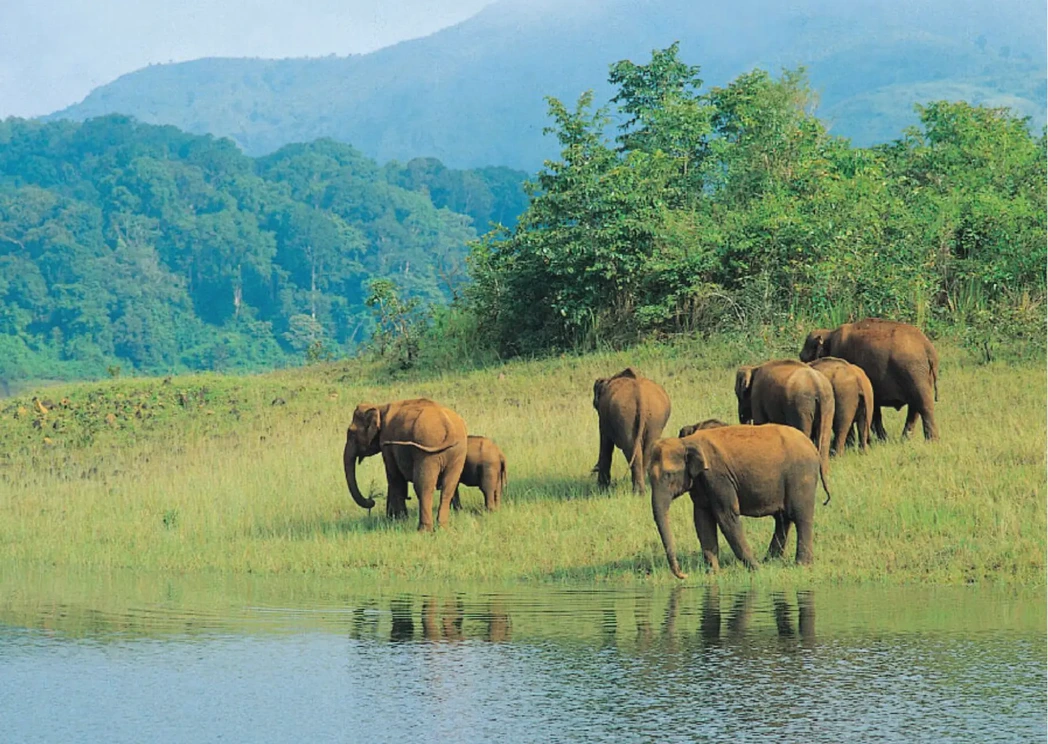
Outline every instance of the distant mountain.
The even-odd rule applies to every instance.
[[[1046,5],[1028,0],[798,0],[788,3],[757,0],[712,3],[699,0],[501,0],[467,21],[432,35],[360,56],[278,60],[210,59],[144,68],[95,90],[83,102],[51,116],[80,120],[112,112],[129,114],[144,122],[172,124],[188,131],[232,137],[249,155],[265,154],[291,142],[327,137],[348,143],[381,162],[431,155],[451,167],[502,165],[533,171],[557,150],[555,142],[541,133],[546,123],[546,94],[572,103],[583,90],[594,89],[600,101],[608,96],[607,66],[620,59],[647,60],[652,50],[679,40],[682,60],[701,66],[706,85],[719,85],[758,65],[773,71],[805,64],[821,97],[821,114],[833,130],[862,145],[896,138],[904,126],[915,122],[914,104],[942,98],[1009,106],[1039,129],[1046,120]]]

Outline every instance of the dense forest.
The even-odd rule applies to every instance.
[[[326,137],[349,143],[380,162],[426,155],[458,168],[503,165],[534,172],[557,153],[557,143],[542,133],[546,115],[544,95],[572,101],[580,91],[593,90],[596,102],[607,101],[615,92],[605,79],[608,63],[620,59],[642,59],[676,39],[685,58],[701,61],[706,83],[722,86],[756,66],[773,71],[805,64],[818,97],[820,117],[831,131],[865,147],[898,137],[905,126],[917,124],[913,103],[946,99],[1007,108],[1030,119],[1036,133],[1046,121],[1045,4],[1024,0],[961,3],[956,0],[792,0],[741,0],[697,5],[692,0],[497,0],[472,18],[424,38],[407,41],[368,54],[297,59],[202,59],[174,64],[156,64],[128,74],[91,92],[84,101],[53,115],[78,120],[119,112],[149,123],[170,124],[190,132],[230,137],[249,155],[267,154],[286,144]]]
[[[830,324],[867,314],[910,320],[935,333],[952,332],[990,359],[993,341],[1005,336],[1042,355],[1045,343],[1046,221],[1046,137],[1008,109],[940,101],[916,107],[919,123],[888,143],[864,148],[831,133],[817,115],[805,71],[747,72],[724,86],[707,87],[673,44],[642,65],[623,59],[610,67],[611,103],[597,108],[591,91],[571,106],[549,97],[550,132],[562,148],[534,177],[504,168],[454,170],[429,157],[381,166],[349,146],[328,139],[292,145],[253,160],[232,142],[113,115],[83,122],[0,121],[0,381],[202,369],[253,369],[345,354],[364,341],[401,366],[617,346],[679,332],[774,333],[816,322]]]
[[[325,140],[286,147],[260,160],[247,157],[229,140],[188,134],[169,126],[150,126],[116,115],[82,122],[0,121],[0,380],[80,377],[133,372],[159,373],[189,369],[263,368],[348,350],[370,335],[374,315],[366,304],[371,279],[393,277],[400,293],[424,303],[444,302],[464,276],[463,261],[467,243],[494,221],[510,225],[527,203],[521,185],[525,175],[502,167],[457,172],[430,158],[380,166],[347,145]]]
[[[622,344],[678,331],[759,333],[817,322],[831,325],[868,314],[915,322],[934,333],[950,330],[990,357],[994,340],[1008,336],[1031,353],[1043,353],[1045,342],[1046,214],[1046,135],[1032,136],[1025,121],[1007,110],[940,101],[917,107],[920,123],[889,143],[862,149],[830,133],[813,112],[813,96],[803,71],[787,71],[777,77],[756,69],[723,86],[704,89],[698,68],[683,63],[675,46],[654,53],[646,65],[623,60],[612,66],[609,81],[617,90],[610,106],[594,108],[591,94],[583,94],[574,107],[550,98],[551,129],[563,149],[529,184],[532,201],[515,228],[491,232],[475,245],[470,258],[472,277],[460,322],[504,355]]]

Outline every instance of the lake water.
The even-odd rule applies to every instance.
[[[647,742],[1044,741],[1046,733],[1046,619],[1044,588],[1005,591],[982,588],[842,588],[729,590],[713,587],[575,589],[536,586],[462,589],[392,586],[352,587],[314,580],[30,575],[0,576],[0,742]]]

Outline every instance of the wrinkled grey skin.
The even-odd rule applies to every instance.
[[[856,323],[846,323],[833,330],[821,329],[809,333],[800,354],[800,360],[807,362],[826,356],[838,357],[858,366],[865,372],[872,386],[874,398],[872,429],[880,440],[888,438],[883,426],[881,408],[887,406],[899,409],[907,405],[907,416],[902,435],[907,439],[915,428],[917,417],[921,417],[925,440],[937,440],[939,435],[935,419],[934,405],[938,398],[939,360],[937,350],[924,333],[912,325],[869,317]]]
[[[832,454],[839,454],[844,448],[853,427],[856,431],[855,441],[860,451],[865,451],[868,445],[873,412],[874,398],[871,383],[863,370],[858,366],[837,357],[823,357],[809,363],[810,366],[825,375],[833,388],[835,405],[833,425],[834,434],[831,448]]]
[[[821,474],[820,457],[811,441],[795,428],[776,424],[755,426],[739,425],[700,430],[685,438],[661,439],[653,448],[648,474],[652,490],[652,510],[672,574],[682,579],[686,577],[678,563],[668,513],[672,501],[685,492],[691,494],[695,527],[707,566],[712,572],[719,568],[717,529],[721,531],[738,559],[752,570],[758,565],[745,537],[740,517],[774,516],[776,527],[767,555],[773,559],[783,554],[791,523],[797,526],[796,562],[806,564],[813,560],[812,548],[815,494]],[[821,482],[829,500],[829,491],[824,476]]]
[[[670,400],[662,386],[642,376],[632,368],[628,368],[612,377],[596,379],[593,389],[593,405],[598,413],[600,441],[600,451],[596,469],[599,488],[609,488],[611,481],[611,464],[614,448],[619,447],[630,466],[634,493],[645,493],[645,474],[647,458],[653,444],[661,435],[671,412]]]
[[[735,386],[740,424],[751,423],[758,424],[775,423],[793,426],[810,438],[818,449],[825,478],[829,468],[829,454],[833,431],[834,398],[832,385],[824,375],[801,362],[792,359],[771,360],[758,366],[742,366],[737,370]]]

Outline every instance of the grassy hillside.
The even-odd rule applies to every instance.
[[[1031,115],[1035,131],[1045,123],[1045,15],[1043,6],[1014,0],[998,3],[957,3],[947,0],[840,3],[818,0],[779,4],[758,0],[696,6],[683,0],[543,3],[502,0],[463,23],[429,36],[363,55],[289,60],[209,59],[139,69],[95,90],[83,101],[52,116],[78,120],[113,112],[130,114],[145,122],[174,124],[191,132],[230,136],[249,154],[269,153],[287,143],[329,137],[349,143],[380,161],[431,155],[454,167],[505,165],[532,171],[556,152],[555,142],[543,137],[547,94],[569,102],[590,88],[602,102],[612,94],[606,82],[608,65],[623,58],[639,60],[679,39],[684,60],[701,65],[706,85],[721,85],[757,65],[775,72],[781,67],[807,66],[834,131],[865,145],[897,138],[903,127],[917,122],[912,106],[960,93],[965,99],[1012,101],[1018,113]]]
[[[251,377],[204,376],[125,380],[51,388],[6,402],[0,413],[0,564],[11,566],[332,576],[350,580],[411,581],[672,582],[646,499],[631,496],[622,457],[616,455],[613,492],[598,493],[590,469],[596,459],[596,415],[590,404],[592,380],[632,363],[666,386],[674,405],[667,433],[705,417],[733,418],[733,368],[740,362],[795,353],[797,339],[787,337],[775,344],[718,342],[642,347],[629,352],[516,363],[466,374],[390,377],[384,368],[349,361]],[[958,348],[943,345],[939,408],[941,443],[898,442],[904,414],[885,412],[892,439],[864,455],[849,451],[832,464],[833,501],[816,512],[815,565],[808,570],[777,562],[750,576],[722,543],[723,582],[800,585],[827,582],[1044,584],[1045,570],[1045,365],[980,365]],[[472,431],[494,437],[509,457],[510,483],[500,512],[483,513],[479,491],[465,489],[464,511],[453,515],[449,529],[417,534],[417,500],[409,501],[409,520],[392,524],[383,517],[384,476],[375,457],[358,469],[362,490],[381,496],[371,516],[351,502],[341,470],[341,446],[356,403],[390,400],[427,395],[462,412]],[[679,550],[692,583],[712,581],[701,570],[687,496],[672,511]],[[772,520],[745,520],[750,543],[763,548],[771,537]]]

